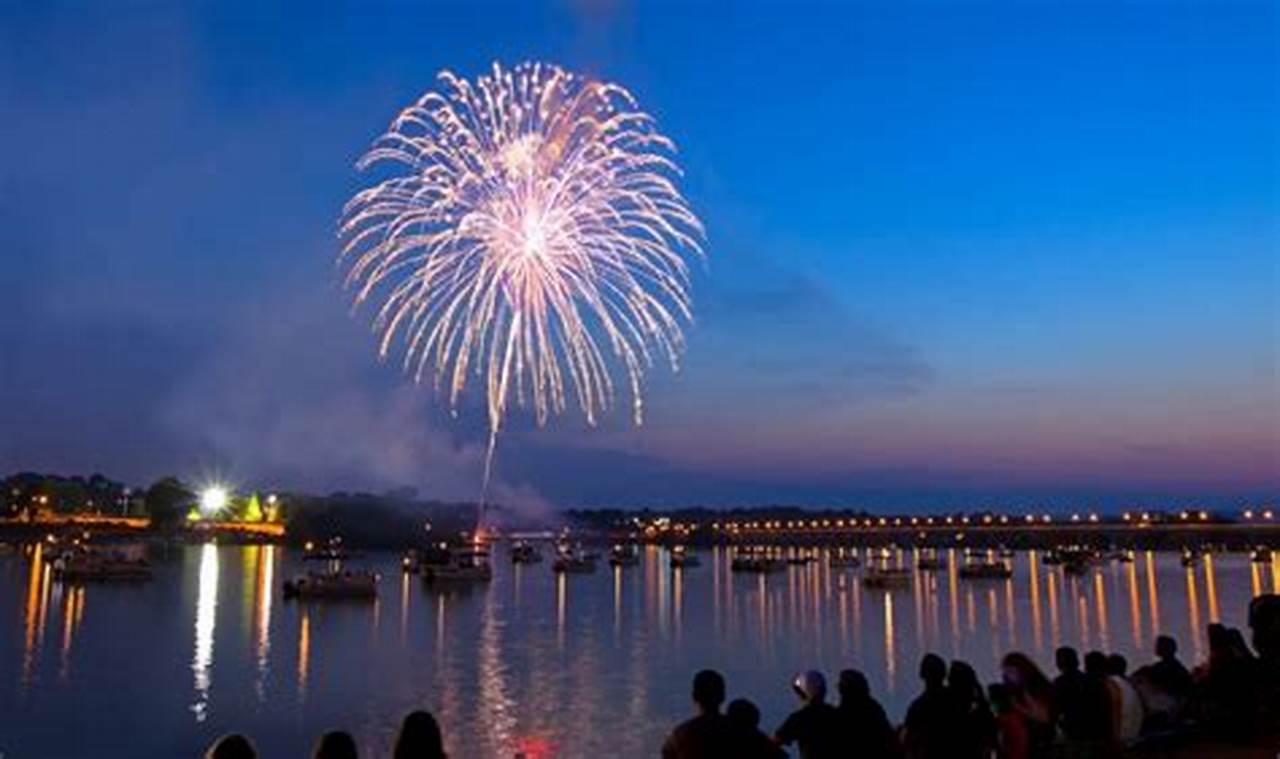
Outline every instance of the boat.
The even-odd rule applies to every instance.
[[[680,569],[697,567],[701,565],[699,557],[695,554],[689,551],[683,546],[676,546],[671,549],[670,566],[674,569],[678,568]]]
[[[924,571],[931,571],[947,569],[947,562],[932,551],[928,551],[921,554],[916,564],[917,569]]]
[[[1011,567],[1004,561],[973,561],[965,563],[958,571],[960,577],[968,579],[1006,579],[1012,577],[1013,572]]]
[[[543,558],[540,551],[533,545],[525,541],[518,541],[512,546],[511,553],[511,560],[513,564],[529,564],[542,562]]]
[[[828,561],[828,565],[833,568],[856,568],[861,566],[861,560],[855,551],[851,551],[847,553],[836,553],[829,556]]]
[[[283,588],[284,598],[327,600],[372,600],[376,598],[378,577],[376,573],[369,571],[344,570],[340,572],[320,572],[310,571],[285,582]]]
[[[1131,550],[1115,549],[1106,554],[1103,558],[1123,563],[1130,563],[1134,561],[1134,554]]]
[[[353,557],[346,549],[341,537],[333,537],[323,545],[317,546],[313,541],[308,541],[304,546],[303,561],[343,561]]]
[[[612,567],[626,567],[635,566],[640,563],[640,557],[634,545],[624,544],[616,544],[611,550],[608,562]]]
[[[913,573],[908,569],[889,567],[871,567],[863,576],[862,581],[865,587],[879,589],[889,589],[910,587]]]
[[[759,552],[747,549],[740,552],[732,559],[730,569],[734,571],[761,573],[766,573],[784,570],[788,564],[780,559],[772,557],[766,552]]]
[[[1063,570],[1065,574],[1074,575],[1082,575],[1086,573],[1091,565],[1090,561],[1080,558],[1073,558],[1062,562]]]
[[[1195,566],[1199,563],[1200,555],[1196,550],[1190,549],[1185,549],[1180,559],[1182,566],[1190,568]]]
[[[401,565],[402,572],[409,574],[420,574],[422,566],[422,555],[415,549],[411,549],[402,556]]]
[[[492,579],[492,570],[487,550],[480,548],[453,549],[449,554],[448,560],[443,563],[424,566],[422,572],[424,581],[429,583],[442,582],[486,582]]]
[[[553,571],[557,573],[580,574],[596,572],[596,561],[586,556],[572,552],[562,552],[554,561],[552,565]]]
[[[52,573],[55,578],[69,582],[136,582],[149,580],[153,574],[150,565],[144,558],[131,557],[120,551],[91,550],[83,548],[66,551],[52,562]]]
[[[1015,558],[1016,552],[1012,549],[1002,546],[998,551],[999,558],[1009,560]]]
[[[1264,547],[1258,547],[1251,552],[1251,562],[1256,563],[1263,563],[1268,564],[1272,563],[1273,558],[1271,549]]]

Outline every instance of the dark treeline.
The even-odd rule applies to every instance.
[[[44,509],[56,513],[96,512],[125,515],[142,511],[143,506],[140,492],[101,474],[68,476],[31,472],[19,472],[0,479],[0,513],[11,517],[23,512]]]
[[[323,495],[259,488],[242,488],[228,494],[227,506],[213,518],[246,521],[277,520],[287,522],[289,541],[298,543],[326,541],[339,535],[349,545],[370,548],[411,548],[442,542],[456,542],[475,528],[478,507],[473,503],[456,503],[421,498],[412,487],[377,493],[341,491]],[[201,487],[170,475],[143,486],[129,486],[96,473],[86,477],[21,471],[0,480],[0,516],[39,518],[42,514],[60,515],[83,514],[148,517],[156,529],[169,530],[180,527],[200,507]],[[495,523],[521,526],[518,517],[496,504],[487,508]]]

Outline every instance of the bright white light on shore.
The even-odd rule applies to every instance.
[[[226,508],[229,498],[226,489],[220,486],[212,486],[207,488],[201,493],[200,500],[200,509],[203,514],[210,516]]]

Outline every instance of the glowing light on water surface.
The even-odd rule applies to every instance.
[[[201,550],[194,631],[195,643],[192,664],[196,701],[191,707],[197,721],[204,721],[208,713],[208,698],[210,685],[218,595],[218,576],[219,572],[217,547],[212,543],[206,543]]]

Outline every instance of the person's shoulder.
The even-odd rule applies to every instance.
[[[792,712],[786,717],[776,731],[777,737],[785,743],[788,743],[796,739],[801,731],[808,717],[804,708]]]
[[[718,714],[699,714],[681,723],[680,727],[695,730],[712,729],[716,729],[724,727],[728,725],[728,720],[724,715]]]
[[[927,710],[929,701],[927,693],[923,693],[911,701],[909,705],[905,716],[906,720],[910,721],[920,716],[922,711]]]

